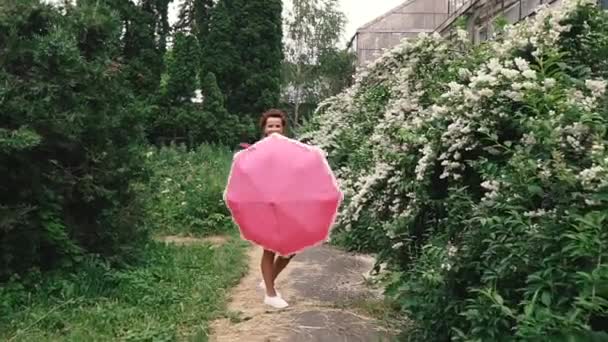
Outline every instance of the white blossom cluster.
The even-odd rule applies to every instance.
[[[464,31],[458,31],[456,40],[446,41],[438,35],[420,35],[416,40],[405,40],[357,73],[354,85],[343,93],[324,102],[316,112],[316,129],[305,134],[310,141],[328,152],[330,158],[350,152],[343,150],[340,139],[349,133],[362,145],[358,152],[367,158],[368,163],[340,165],[336,174],[347,199],[338,222],[347,228],[356,224],[363,211],[373,214],[387,210],[396,218],[406,218],[416,213],[422,186],[430,182],[437,166],[442,167],[438,178],[457,183],[469,166],[465,157],[482,144],[491,155],[498,155],[516,144],[530,151],[545,138],[531,128],[517,141],[500,142],[497,131],[501,121],[516,115],[512,108],[526,104],[561,86],[555,78],[546,75],[523,58],[513,56],[512,51],[531,45],[536,58],[553,51],[561,34],[571,28],[562,24],[579,3],[589,3],[594,0],[564,0],[560,6],[539,11],[535,17],[507,29],[503,40],[491,43],[487,49],[492,57],[480,65],[460,65],[452,71],[455,77],[443,86],[443,92],[429,102],[429,90],[434,84],[426,76],[443,71],[439,66],[450,65],[450,61],[466,59],[470,43]],[[564,112],[570,108],[592,113],[606,94],[607,82],[602,79],[589,79],[578,88],[566,89],[553,108],[539,110],[538,116],[526,119],[530,127],[545,127],[556,140],[554,155],[559,156],[562,151],[573,151],[580,154],[593,153],[604,157],[606,141],[592,138],[593,127],[564,119]],[[608,164],[598,163],[594,167],[575,172],[583,187],[590,189],[608,185]],[[365,92],[376,86],[386,87],[390,98],[380,113],[365,112]],[[500,179],[485,174],[481,187],[484,191],[483,203],[490,204],[501,198],[501,192],[510,187]],[[559,163],[538,160],[536,170],[538,179],[546,181],[558,173]],[[538,210],[523,213],[532,218],[551,215],[550,211]],[[357,127],[373,122],[373,131],[366,135],[359,133]],[[400,235],[389,226],[385,230],[390,239]],[[403,243],[396,240],[392,248],[401,248]]]
[[[583,187],[588,190],[593,191],[599,188],[603,188],[608,186],[608,170],[604,166],[596,165],[594,166],[583,170],[579,173],[577,177],[580,181]]]

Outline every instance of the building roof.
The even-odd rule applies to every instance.
[[[381,21],[397,11],[419,0],[408,0],[403,3],[395,7],[381,15],[361,26],[357,29],[357,33],[360,32],[367,30],[372,25]]]

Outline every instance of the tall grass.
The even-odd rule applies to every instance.
[[[143,191],[146,195],[146,224],[155,234],[187,234],[202,236],[233,231],[234,227],[222,197],[232,159],[231,151],[227,147],[203,145],[195,150],[187,151],[184,147],[176,146],[160,148],[151,148],[146,154],[149,167],[152,171],[151,178]]]

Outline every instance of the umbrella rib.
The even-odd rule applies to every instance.
[[[245,177],[247,178],[248,182],[252,188],[255,193],[259,195],[261,195],[265,192],[260,190],[255,181],[256,179],[253,177],[247,172],[241,168],[240,170],[240,174]],[[262,196],[261,196],[259,197],[264,197]]]

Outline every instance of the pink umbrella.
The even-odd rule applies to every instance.
[[[234,158],[224,198],[235,222],[239,226],[242,237],[247,240],[284,256],[293,254],[326,241],[336,218],[338,208],[343,200],[343,195],[338,186],[334,175],[320,149],[301,143],[278,134],[272,135],[237,153]]]

